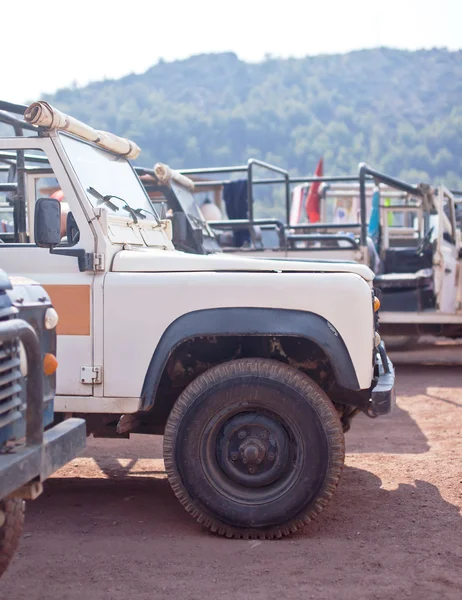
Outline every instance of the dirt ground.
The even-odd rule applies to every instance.
[[[147,600],[158,599],[213,600],[334,599],[460,599],[462,595],[462,365],[462,345],[449,348],[446,361],[460,366],[396,364],[398,402],[393,415],[374,420],[359,416],[347,436],[347,459],[343,479],[333,502],[311,527],[291,538],[275,541],[243,541],[222,539],[205,531],[184,511],[171,492],[163,470],[161,439],[136,436],[130,440],[89,440],[85,455],[73,461],[47,482],[44,495],[29,505],[24,538],[15,560],[0,583],[0,600]],[[395,359],[396,363],[411,362],[407,353]],[[427,362],[442,363],[441,357]]]

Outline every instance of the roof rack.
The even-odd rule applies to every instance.
[[[0,162],[7,162],[11,164],[16,162],[16,151],[10,152],[12,151],[0,151]],[[49,159],[45,156],[30,154],[24,154],[25,161],[38,163],[42,163],[49,164]]]
[[[97,146],[115,154],[130,159],[137,158],[141,150],[135,142],[108,132],[97,130],[71,116],[65,114],[43,101],[35,102],[29,106],[8,102],[0,100],[0,121],[13,127],[16,136],[24,136],[24,129],[38,133],[53,130],[57,130],[71,134],[83,140],[93,143]],[[21,115],[22,119],[12,115]]]
[[[367,240],[366,185],[373,182],[382,183],[396,190],[421,199],[427,210],[433,209],[433,191],[430,186],[425,184],[413,185],[399,179],[392,177],[374,169],[364,163],[359,163],[357,175],[337,176],[290,176],[286,170],[255,159],[250,159],[246,165],[190,169],[181,169],[179,172],[185,175],[210,175],[243,173],[247,177],[249,210],[248,222],[254,224],[254,203],[253,186],[257,184],[263,185],[274,184],[284,184],[285,194],[286,225],[290,224],[290,209],[291,205],[290,186],[297,184],[310,184],[317,182],[328,184],[343,183],[355,183],[359,185],[360,208],[361,217],[360,222],[351,226],[360,228],[360,244],[365,247]],[[228,178],[202,182],[195,182],[195,189],[199,192],[202,187],[223,186],[232,180]],[[255,178],[252,167],[260,167],[276,174],[274,178]],[[316,224],[293,225],[290,229],[321,229],[323,225]],[[342,224],[341,228],[345,228],[345,224]],[[139,171],[143,171],[140,167]]]
[[[3,101],[0,100],[0,110],[9,112],[14,114],[18,114],[23,116],[26,109],[28,109],[26,105],[19,104]]]
[[[37,133],[41,130],[37,127],[28,123],[23,119],[24,113],[28,106],[8,102],[0,100],[0,121],[13,127],[16,136],[23,136],[23,130],[33,131]],[[11,115],[19,115],[23,118],[18,118]]]
[[[0,152],[0,162],[10,166],[15,166],[17,170],[17,181],[3,183],[0,191],[6,193],[12,194],[10,201],[13,207],[14,212],[17,216],[14,221],[14,242],[19,242],[23,243],[27,242],[26,212],[25,207],[25,174],[24,172],[26,160],[35,160],[35,162],[41,162],[39,157],[34,157],[34,155],[26,155],[24,150],[19,149],[14,152]],[[26,122],[23,118],[26,106],[0,100],[0,122],[12,126],[15,136],[23,138],[25,130],[34,132],[38,135],[41,128],[37,127]]]
[[[288,171],[274,165],[255,159],[251,158],[246,165],[191,169],[181,169],[180,172],[185,175],[200,175],[234,173],[245,173],[248,180],[249,222],[254,223],[254,203],[253,186],[257,184],[263,185],[274,184],[284,184],[286,223],[290,223],[290,209],[291,205],[290,186],[294,184],[308,184],[316,182],[332,183],[349,182],[360,182],[360,176],[309,176],[303,177],[295,176],[290,176]],[[255,178],[254,173],[254,167],[260,167],[279,176],[271,178]],[[202,183],[200,182],[195,184],[198,192],[203,187],[212,185],[221,186],[230,182],[230,178]],[[372,179],[367,174],[365,179]],[[307,227],[315,228],[315,224]]]

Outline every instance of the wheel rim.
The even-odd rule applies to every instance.
[[[210,483],[220,494],[229,499],[243,504],[259,504],[276,500],[284,495],[295,484],[303,463],[303,443],[297,427],[275,413],[254,407],[248,411],[230,415],[228,411],[215,415],[208,423],[203,433],[200,448],[200,458],[204,473]]]

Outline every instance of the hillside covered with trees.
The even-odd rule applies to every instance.
[[[366,161],[390,174],[414,181],[443,181],[450,186],[462,186],[462,51],[452,52],[442,49],[413,52],[381,48],[354,52],[343,55],[327,55],[295,59],[277,59],[269,57],[263,62],[255,64],[245,63],[232,53],[201,55],[170,63],[161,61],[143,74],[127,76],[119,80],[105,80],[81,88],[63,89],[47,99],[61,109],[97,127],[134,139],[144,150],[137,162],[150,167],[155,161],[166,162],[176,168],[240,164],[253,156],[285,167],[298,174],[312,174],[319,157],[324,156],[326,174],[354,174],[359,161]]]

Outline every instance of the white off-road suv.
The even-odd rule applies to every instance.
[[[171,221],[160,220],[128,158],[136,158],[140,150],[132,142],[91,128],[41,102],[27,108],[2,102],[0,119],[15,127],[16,136],[0,138],[0,158],[4,163],[3,201],[12,207],[12,220],[0,231],[2,262],[11,273],[29,276],[43,284],[59,314],[58,335],[58,378],[55,408],[64,415],[85,416],[88,431],[98,436],[127,437],[132,433],[164,434],[164,465],[175,494],[192,516],[209,528],[228,537],[274,538],[294,532],[323,510],[336,488],[344,462],[344,434],[353,416],[361,412],[373,417],[389,412],[394,398],[394,372],[378,333],[378,304],[372,288],[373,273],[366,266],[347,262],[270,260],[218,254],[200,256],[174,250]],[[190,185],[189,181],[168,168],[157,169],[162,185]]]

